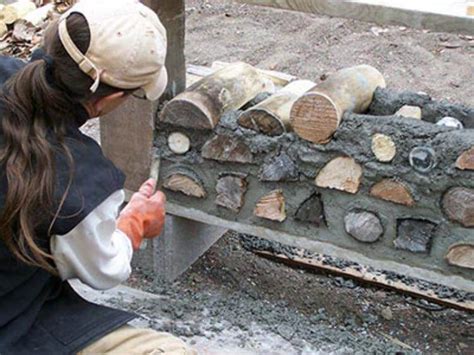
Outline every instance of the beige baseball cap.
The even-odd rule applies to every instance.
[[[141,3],[137,0],[82,0],[60,17],[58,30],[61,41],[66,50],[73,60],[78,64],[82,71],[95,80],[91,88],[92,93],[97,90],[101,82],[120,89],[142,89],[147,99],[152,101],[158,99],[163,93],[167,85],[168,79],[165,63],[167,44],[166,31],[155,12]],[[91,39],[89,48],[85,54],[80,51],[71,39],[66,26],[66,19],[73,13],[81,14],[87,21],[90,29]]]

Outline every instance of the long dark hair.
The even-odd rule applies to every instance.
[[[30,265],[40,267],[52,273],[56,273],[52,257],[47,248],[41,247],[35,231],[46,222],[50,229],[58,215],[68,192],[66,191],[61,201],[54,201],[55,171],[54,157],[58,152],[68,157],[70,168],[70,179],[72,179],[74,166],[71,154],[65,143],[66,128],[73,118],[70,111],[74,105],[106,96],[121,90],[102,84],[94,95],[90,90],[93,80],[81,71],[77,64],[69,57],[59,38],[57,24],[52,24],[45,33],[44,49],[52,64],[44,60],[38,60],[28,64],[6,82],[0,95],[0,102],[2,106],[0,129],[4,144],[0,148],[0,164],[7,179],[8,189],[0,217],[0,237],[9,249],[20,261]],[[87,22],[82,15],[72,13],[67,20],[67,28],[72,39],[81,52],[86,53],[90,43],[91,36]],[[47,136],[52,134],[55,144]]]

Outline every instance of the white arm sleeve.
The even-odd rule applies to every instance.
[[[115,226],[119,208],[124,201],[125,195],[124,191],[120,190],[112,195],[94,210],[78,225],[66,235],[51,237],[51,251],[60,275],[63,280],[67,280],[77,278],[94,289],[103,290],[111,288],[126,280],[131,272],[131,262],[133,251],[130,239]]]

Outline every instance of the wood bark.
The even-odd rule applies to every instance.
[[[143,0],[143,3],[148,6],[156,12],[167,31],[168,47],[166,60],[165,64],[168,72],[168,86],[162,98],[162,99],[169,100],[185,90],[186,86],[186,69],[184,52],[185,44],[185,0]]]
[[[347,157],[338,157],[328,163],[320,172],[316,178],[315,182],[318,187],[333,189],[350,193],[355,195],[359,190],[363,172],[361,167],[354,159]]]
[[[465,268],[474,269],[474,244],[460,243],[462,244],[457,244],[450,247],[448,252],[446,256],[446,259],[450,265],[453,265],[459,267]]]
[[[246,110],[239,118],[239,124],[244,127],[271,136],[276,136],[291,131],[290,116],[292,106],[302,95],[315,86],[313,82],[306,80],[298,80],[292,82],[270,97],[257,105]]]
[[[226,162],[244,163],[242,164],[253,163],[253,155],[248,146],[240,140],[234,137],[223,135],[218,135],[206,142],[202,149],[201,154],[205,159],[209,159]]]
[[[184,194],[188,196],[199,198],[203,198],[207,196],[206,192],[198,178],[189,173],[182,171],[178,171],[171,174],[165,178],[163,185],[164,188],[175,192],[179,192]]]
[[[226,67],[203,79],[197,82],[172,100],[165,106],[161,114],[161,121],[189,128],[204,129],[213,129],[218,123],[222,115],[226,112],[240,108],[249,101],[260,93],[267,91],[268,81],[253,67],[244,63],[236,63]]]
[[[376,69],[367,65],[361,65],[355,67],[347,68],[337,72],[305,94],[294,103],[291,113],[291,124],[295,133],[304,139],[314,143],[323,144],[328,143],[334,133],[340,125],[344,112],[349,111],[357,113],[362,113],[367,110],[372,100],[374,92],[377,87],[385,87],[385,81],[383,75]]]
[[[260,199],[255,208],[254,212],[255,216],[269,220],[281,222],[285,221],[286,217],[286,212],[285,199],[282,190],[275,190],[266,195]]]
[[[0,13],[0,17],[4,23],[8,25],[12,24],[25,16],[36,9],[36,5],[32,2],[28,1],[19,1],[5,6]]]
[[[415,202],[410,192],[406,186],[401,182],[394,180],[389,179],[385,179],[376,184],[371,188],[370,193],[372,196],[391,202],[407,206],[414,206]]]
[[[295,76],[281,72],[274,71],[270,70],[266,70],[257,68],[257,71],[263,76],[274,83],[274,85],[279,87],[283,87],[287,85],[291,82],[297,79]],[[231,63],[224,62],[218,61],[212,62],[212,70],[217,71],[231,64]]]

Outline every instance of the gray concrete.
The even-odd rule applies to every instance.
[[[151,246],[153,254],[152,263],[154,271],[153,274],[156,279],[166,281],[173,281],[183,273],[216,242],[227,232],[227,229],[194,221],[189,219],[168,215],[166,219],[165,228],[161,236],[152,241]]]
[[[474,35],[474,16],[467,16],[467,2],[463,0],[419,0],[415,1],[397,0],[340,0],[336,1],[330,0],[239,0],[239,2],[305,12],[336,17],[350,18],[362,21],[377,23],[383,25],[401,25],[410,27],[430,29],[435,31],[454,32],[462,32]]]

